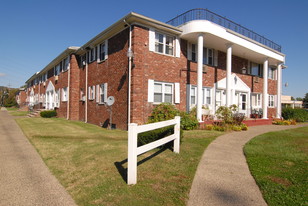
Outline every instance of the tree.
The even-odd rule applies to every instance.
[[[308,103],[308,94],[307,92],[304,98],[303,97],[303,102]]]
[[[303,98],[298,97],[297,96],[296,101],[303,101]]]
[[[295,101],[293,100],[295,100],[293,96],[291,96],[291,100]]]
[[[6,94],[8,95],[3,96],[3,105],[6,107],[18,106],[17,102],[16,101],[16,97],[15,99],[17,92],[18,94],[19,89],[10,89],[9,92],[8,90]]]

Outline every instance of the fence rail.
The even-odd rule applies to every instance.
[[[179,26],[193,20],[207,20],[217,24],[231,30],[249,38],[260,43],[277,51],[281,52],[281,46],[259,34],[226,18],[217,14],[206,9],[192,9],[172,19],[165,23],[175,26]]]
[[[175,153],[179,153],[180,147],[180,117],[176,116],[174,119],[161,122],[138,126],[137,124],[133,123],[129,124],[128,133],[128,161],[127,184],[137,184],[137,156],[157,147],[158,147],[171,141],[174,141],[174,148],[173,148]],[[168,136],[158,140],[142,146],[138,147],[138,134],[141,133],[169,126],[174,125],[174,134]]]

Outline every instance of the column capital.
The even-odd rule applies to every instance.
[[[227,43],[225,44],[227,48],[229,48],[233,46],[233,43]]]

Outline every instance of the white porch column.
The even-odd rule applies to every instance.
[[[226,68],[226,74],[227,72],[226,79],[226,105],[228,108],[231,104],[231,78],[232,62],[232,44],[227,44],[227,51]]]
[[[277,101],[276,114],[276,118],[280,118],[281,116],[281,99],[282,83],[282,66],[280,63],[277,68]]]
[[[267,119],[267,115],[268,101],[268,58],[266,58],[263,65],[263,106],[262,104],[263,115],[262,119]]]
[[[198,36],[198,51],[197,68],[197,118],[199,122],[202,122],[202,93],[203,69],[203,35],[201,32]]]

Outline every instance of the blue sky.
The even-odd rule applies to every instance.
[[[203,0],[176,1],[172,0],[167,1],[155,0],[157,1],[137,0],[126,1],[120,0],[114,1],[92,0],[0,0],[0,86],[21,87],[26,80],[36,72],[41,70],[52,60],[69,46],[81,46],[89,40],[127,14],[132,11],[149,17],[164,22],[190,9],[197,8],[206,8],[216,13],[226,17],[274,41],[282,46],[282,51],[286,56],[287,69],[283,70],[283,83],[288,82],[288,87],[283,86],[283,94],[302,98],[308,91],[308,66],[305,62],[308,58],[308,27],[307,23],[308,17],[308,0],[217,0],[213,1]]]

